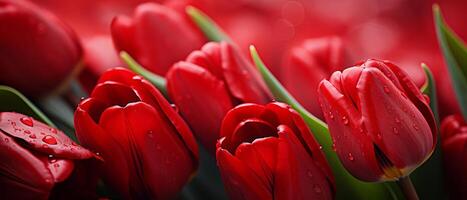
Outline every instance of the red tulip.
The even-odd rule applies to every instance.
[[[451,198],[456,199],[467,199],[467,192],[465,189],[467,185],[467,124],[460,115],[452,115],[445,118],[442,123],[441,127],[441,131],[442,149],[447,183]]]
[[[319,86],[319,93],[323,111],[338,155],[345,168],[356,177],[365,181],[376,181],[395,180],[409,174],[426,160],[432,153],[436,143],[436,124],[428,103],[428,98],[424,96],[406,74],[397,66],[387,61],[368,60],[359,66],[349,68],[341,72],[334,72],[329,81],[324,79]]]
[[[271,103],[266,105],[250,104],[242,104],[229,111],[222,122],[221,133],[221,138],[218,142],[216,155],[219,169],[227,192],[231,199],[255,199],[259,200],[274,199],[280,200],[297,199],[333,199],[335,187],[333,176],[319,145],[315,140],[307,126],[298,113],[284,103]]]
[[[88,99],[81,102],[78,107],[75,114],[75,123],[77,135],[82,144],[95,152],[99,152],[105,161],[100,169],[106,182],[125,199],[167,199],[175,197],[177,193],[194,173],[198,165],[198,151],[196,142],[187,125],[153,85],[130,71],[122,68],[115,68],[104,73]]]
[[[24,0],[0,0],[0,64],[1,68],[0,79],[0,84],[5,84],[13,87],[31,96],[42,96],[58,89],[61,83],[72,77],[74,70],[78,70],[77,66],[81,58],[82,50],[75,35],[69,28],[50,13]]]
[[[134,16],[131,18],[124,16],[119,16],[114,19],[111,26],[113,40],[116,46],[119,51],[125,50],[141,63],[144,67],[153,72],[158,74],[165,75],[171,65],[177,61],[184,59],[191,51],[197,49],[202,46],[205,40],[200,31],[193,26],[180,14],[168,7],[154,3],[146,3],[138,6],[135,10]]]
[[[194,133],[208,150],[213,153],[215,152],[215,145],[219,136],[219,132],[222,119],[227,112],[236,105],[246,102],[257,103],[266,103],[271,100],[271,96],[257,71],[248,60],[246,60],[234,46],[226,42],[216,43],[212,42],[203,46],[201,50],[195,51],[190,54],[186,61],[176,63],[167,74],[167,87],[170,97],[178,107],[182,115],[193,129]]]
[[[328,38],[309,39],[305,41],[299,46],[292,49],[286,61],[286,65],[282,70],[282,81],[289,92],[309,111],[320,118],[323,118],[320,106],[318,100],[318,94],[316,89],[320,81],[328,77],[333,72],[340,69],[344,66],[344,48],[341,39],[337,37],[326,37]]]
[[[54,196],[55,189],[69,179],[75,167],[75,161],[92,158],[94,154],[75,143],[62,132],[24,115],[11,112],[0,112],[0,186],[3,199],[48,199],[49,196]]]

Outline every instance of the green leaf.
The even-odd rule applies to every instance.
[[[231,40],[225,32],[224,33],[220,27],[208,16],[200,10],[192,6],[187,6],[186,8],[186,12],[187,14],[191,19],[201,30],[207,38],[211,41],[219,42],[222,41],[231,41]]]
[[[450,74],[452,83],[455,91],[457,99],[461,108],[462,115],[467,119],[467,49],[465,45],[461,40],[445,23],[438,5],[435,4],[433,7],[433,12],[438,41],[442,50],[442,52]]]
[[[13,88],[6,86],[0,85],[0,112],[15,112],[30,116],[47,124],[52,127],[56,127],[54,123],[34,105],[34,104],[18,91]]]
[[[315,137],[322,147],[324,153],[325,153],[327,160],[333,171],[337,186],[337,192],[336,199],[391,199],[398,196],[400,197],[400,191],[393,188],[397,188],[393,182],[383,183],[369,183],[363,182],[355,178],[350,174],[346,170],[342,165],[337,155],[332,147],[332,140],[326,124],[322,121],[314,116],[306,110],[288,92],[267,68],[259,56],[254,46],[250,46],[250,51],[252,59],[259,70],[266,84],[272,92],[275,99],[288,104],[300,114],[311,130]]]
[[[411,174],[412,179],[419,196],[421,200],[422,199],[434,200],[439,199],[446,199],[445,196],[443,181],[443,168],[442,163],[440,142],[438,142],[432,155],[426,162]],[[426,77],[426,81],[421,90],[425,94],[430,97],[430,105],[436,120],[436,122],[439,126],[439,118],[437,104],[437,98],[435,85],[435,81],[433,77],[432,73],[428,67],[423,62],[421,65],[425,73]],[[440,138],[438,133],[438,138]]]
[[[132,70],[134,72],[142,76],[158,88],[165,97],[168,98],[167,90],[166,89],[166,81],[164,77],[155,74],[147,70],[134,60],[127,52],[121,50],[120,55],[121,59],[127,64],[128,68]]]

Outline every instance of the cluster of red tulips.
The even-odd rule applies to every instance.
[[[460,38],[467,32],[461,7],[467,5],[464,1],[445,0],[438,5],[428,1],[358,0],[333,1],[299,0],[248,1],[171,0],[148,2],[141,0],[63,1],[55,0],[0,0],[0,199],[242,199],[246,200],[373,199],[467,199],[467,47]],[[440,10],[444,12],[460,37],[445,23]]]

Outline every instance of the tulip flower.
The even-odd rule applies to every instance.
[[[56,196],[56,189],[64,184],[74,172],[76,161],[83,160],[95,157],[93,153],[75,143],[62,132],[22,114],[10,112],[0,112],[0,186],[3,199],[47,199],[51,196]]]
[[[170,97],[178,107],[182,115],[187,121],[194,132],[201,142],[211,153],[215,153],[215,145],[219,136],[220,126],[223,118],[228,111],[236,105],[247,102],[252,103],[267,103],[272,99],[270,94],[256,69],[233,45],[225,42],[217,43],[211,42],[203,46],[201,50],[192,52],[185,61],[176,63],[167,74],[167,89]]]
[[[188,126],[155,87],[141,77],[128,70],[121,68],[115,68],[103,74],[89,97],[80,103],[75,113],[75,122],[77,137],[82,144],[95,152],[99,152],[105,161],[100,170],[106,183],[126,199],[167,199],[174,198],[198,167],[198,151],[196,142]]]
[[[216,155],[219,169],[227,192],[231,199],[276,199],[280,200],[293,199],[333,199],[335,189],[333,176],[319,145],[314,138],[300,115],[286,104],[276,102],[262,105],[248,103],[239,105],[228,112],[223,120],[221,130],[221,137],[218,141]]]
[[[114,43],[119,51],[126,51],[147,69],[157,74],[164,75],[173,63],[183,59],[193,50],[200,48],[203,44],[205,40],[200,32],[181,15],[174,10],[168,7],[154,3],[144,3],[137,7],[132,18],[124,16],[118,16],[112,21],[111,30]]]
[[[325,37],[327,38],[310,39],[306,40],[298,46],[292,49],[286,60],[286,65],[282,70],[282,81],[287,90],[309,111],[314,115],[322,119],[324,118],[318,101],[318,94],[316,89],[320,81],[328,77],[333,72],[340,69],[344,66],[344,47],[341,39],[337,37]]]
[[[436,143],[436,124],[427,97],[422,95],[411,79],[397,66],[387,61],[368,60],[360,65],[346,69],[342,72],[338,71],[333,73],[329,80],[323,80],[320,84],[318,90],[323,112],[329,127],[335,149],[344,167],[355,177],[364,181],[372,182],[394,180],[398,180],[407,176],[427,159],[433,151]]]
[[[441,126],[441,136],[442,148],[445,170],[446,180],[448,185],[448,189],[450,193],[450,197],[454,199],[467,199],[467,192],[465,189],[467,186],[467,159],[466,161],[467,153],[467,124],[460,115],[451,115],[444,119]]]
[[[24,0],[0,0],[0,64],[1,68],[0,79],[0,84],[8,85],[17,89],[30,96],[38,97],[46,95],[59,88],[63,82],[72,77],[76,70],[82,55],[82,51],[76,35],[64,24],[58,19],[50,13]]]

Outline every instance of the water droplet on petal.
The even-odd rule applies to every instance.
[[[355,159],[352,154],[353,153],[348,153],[348,158],[350,161],[354,161]]]
[[[51,159],[50,158],[49,163],[54,163],[58,161],[55,159]]]
[[[385,93],[389,94],[390,90],[389,90],[388,86],[383,86],[383,88],[385,92]]]
[[[58,163],[55,163],[53,166],[57,168],[60,166]]]
[[[395,127],[393,127],[393,133],[395,134],[399,134],[399,132],[397,128]]]
[[[9,142],[9,138],[4,138],[5,143],[8,143]]]
[[[154,136],[154,134],[152,130],[151,130],[147,131],[147,133],[148,137],[153,138]]]
[[[49,158],[53,158],[53,155],[49,154],[48,156]]]
[[[319,148],[321,151],[323,148],[323,146],[320,145]]]
[[[137,75],[135,75],[134,77],[133,75],[133,80],[140,81],[144,80],[143,79],[141,76]]]
[[[78,144],[74,142],[70,143],[74,146],[78,146]]]
[[[179,111],[178,107],[174,104],[170,104],[170,105],[175,111],[176,112],[178,113]]]
[[[399,124],[400,123],[401,123],[400,119],[399,118],[395,118],[395,122]]]
[[[51,128],[49,129],[52,133],[57,134],[57,130],[55,128]]]
[[[329,112],[329,117],[332,119],[334,119],[334,116],[330,110]]]
[[[86,97],[80,97],[80,99],[82,102],[85,98]]]
[[[378,140],[382,140],[382,136],[381,133],[377,133],[377,138]]]
[[[336,147],[334,143],[332,145],[332,149],[335,153],[337,149],[336,148]]]
[[[345,116],[344,117],[343,115],[342,120],[345,126],[346,125],[350,122],[349,121],[348,118]]]
[[[308,177],[311,178],[313,177],[313,175],[311,171],[308,171],[307,174]]]
[[[50,135],[45,135],[47,136],[44,136],[42,140],[43,142],[48,144],[51,145],[56,145],[57,143],[57,142],[56,138]]]
[[[30,136],[29,134],[29,138],[35,139],[36,138],[37,138],[35,134],[31,134]]]
[[[316,184],[313,186],[313,190],[314,192],[320,194],[318,193],[322,193],[322,190],[320,186]]]
[[[26,134],[30,134],[32,133],[28,130],[27,130],[22,131]]]
[[[418,131],[419,129],[419,127],[415,124],[413,124],[413,128]]]
[[[20,118],[20,121],[25,125],[32,127],[33,125],[33,120],[29,117],[24,117]],[[13,123],[12,124],[13,126]]]

